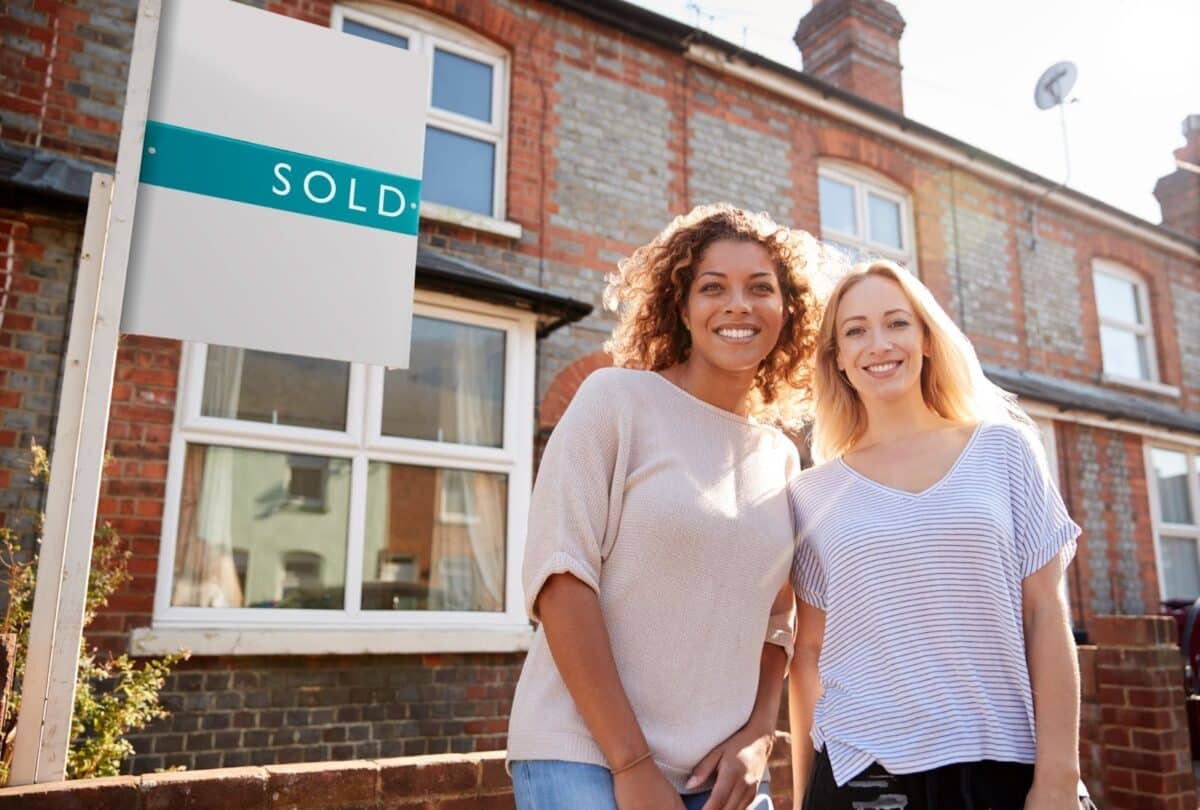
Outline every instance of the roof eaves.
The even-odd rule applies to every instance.
[[[530,311],[543,317],[538,329],[538,338],[544,337],[562,326],[578,321],[592,313],[593,305],[509,277],[463,259],[441,253],[425,246],[419,246],[416,265],[416,282],[421,288],[461,295]]]
[[[1086,410],[1111,419],[1122,419],[1200,435],[1200,417],[1166,405],[1129,393],[1118,392],[1086,383],[1058,378],[1004,366],[985,364],[984,371],[987,377],[1000,387],[1020,396],[1057,406],[1064,410]]]

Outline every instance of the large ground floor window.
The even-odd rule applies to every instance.
[[[372,627],[377,626],[462,627],[513,626],[525,623],[518,571],[531,483],[535,325],[532,315],[419,292],[415,308],[410,368],[401,370],[213,345],[190,344],[185,347],[169,472],[155,615],[155,627]]]
[[[1161,599],[1194,599],[1200,596],[1200,514],[1197,509],[1200,492],[1197,473],[1200,466],[1200,450],[1151,445],[1147,450],[1147,464],[1153,511]]]

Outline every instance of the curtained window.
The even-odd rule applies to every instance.
[[[1197,473],[1200,456],[1186,450],[1152,447],[1149,453],[1149,475],[1155,522],[1160,579],[1161,598],[1192,600],[1200,596],[1200,522],[1197,511],[1198,486]]]
[[[170,502],[164,528],[171,541],[169,594],[155,616],[167,623],[283,621],[293,616],[337,623],[395,621],[417,615],[490,615],[524,622],[522,605],[509,594],[515,567],[531,477],[534,322],[529,315],[502,317],[503,310],[474,313],[418,300],[414,318],[410,368],[396,370],[221,346],[188,345],[181,376],[183,417],[177,430],[168,487]]]

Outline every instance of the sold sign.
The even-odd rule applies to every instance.
[[[418,233],[420,181],[359,166],[150,120],[146,127],[140,182],[152,185],[311,216],[412,235]]]
[[[128,176],[138,180],[121,325],[122,332],[270,352],[400,368],[408,366],[429,77],[427,56],[226,0],[164,0],[155,53],[153,83],[142,136],[131,143]]]

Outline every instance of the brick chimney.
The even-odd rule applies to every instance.
[[[817,78],[899,113],[903,113],[899,40],[906,24],[895,6],[885,0],[814,0],[813,7],[800,21],[794,39],[802,53],[804,71]]]
[[[1174,151],[1177,164],[1176,171],[1159,179],[1154,187],[1154,193],[1159,202],[1162,213],[1162,225],[1196,239],[1200,240],[1200,114],[1192,114],[1184,120],[1182,130],[1187,144]]]

